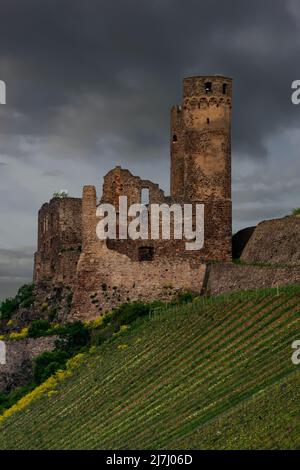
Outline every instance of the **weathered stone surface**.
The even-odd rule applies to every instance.
[[[300,216],[288,216],[280,219],[269,220],[261,222],[256,228],[245,248],[241,257],[242,260],[249,263],[263,263],[289,265],[300,265]]]
[[[117,166],[105,176],[100,202],[113,204],[118,209],[119,196],[127,196],[129,205],[142,202],[143,191],[148,190],[149,204],[178,204],[182,207],[186,203],[204,204],[204,247],[199,251],[186,251],[185,240],[163,240],[161,232],[156,240],[112,240],[100,241],[95,234],[98,221],[96,216],[97,202],[96,187],[84,186],[82,200],[69,198],[55,198],[41,208],[39,215],[38,248],[35,258],[35,272],[34,279],[37,286],[47,282],[51,289],[55,286],[69,285],[74,293],[70,318],[93,318],[126,301],[139,300],[148,301],[156,299],[170,300],[181,291],[188,290],[201,293],[205,271],[205,263],[210,260],[231,261],[232,215],[231,192],[231,111],[232,79],[220,76],[186,78],[183,82],[183,104],[171,109],[171,195],[167,197],[157,184],[137,177],[127,170]]]
[[[212,295],[216,295],[243,290],[268,288],[287,285],[300,284],[300,267],[264,267],[249,265],[237,265],[233,263],[217,263],[211,265],[209,269],[209,275],[206,292]]]
[[[44,282],[53,283],[63,283],[67,285],[72,285],[76,275],[76,269],[81,249],[82,238],[81,215],[81,199],[66,197],[64,198],[52,198],[50,202],[43,205],[40,210],[38,216],[38,248],[35,254],[34,281],[36,284]]]
[[[171,109],[171,196],[176,200],[187,202],[200,203],[205,204],[205,244],[199,255],[204,260],[216,260],[231,261],[232,217],[231,190],[231,111],[232,81],[229,77],[217,76],[185,78],[183,82],[183,106],[176,106]]]
[[[187,260],[158,260],[150,262],[141,262],[133,261],[128,257],[108,248],[103,244],[98,247],[97,252],[93,253],[83,252],[78,265],[78,285],[74,292],[73,307],[71,314],[73,318],[81,318],[92,319],[110,310],[121,303],[138,300],[143,301],[150,301],[158,299],[166,301],[170,300],[181,291],[191,291],[200,293],[205,273],[205,265],[193,265]]]
[[[50,337],[44,337],[35,339],[31,338],[17,341],[6,341],[6,365],[0,365],[0,391],[9,391],[17,387],[25,385],[31,380],[33,369],[33,358],[44,352],[53,350],[55,341],[56,341],[57,337],[52,336]]]

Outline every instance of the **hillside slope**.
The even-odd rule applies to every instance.
[[[300,369],[291,362],[292,342],[300,338],[300,287],[282,288],[279,296],[274,290],[238,294],[203,302],[197,302],[165,311],[158,317],[140,321],[128,330],[97,349],[72,376],[59,385],[56,394],[46,394],[21,411],[14,414],[0,425],[0,449],[93,449],[266,448],[300,448]]]

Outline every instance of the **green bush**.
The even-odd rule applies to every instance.
[[[21,398],[35,388],[35,386],[32,382],[31,384],[15,389],[12,391],[8,393],[0,392],[0,412],[3,412],[5,409],[9,408],[19,401],[20,399]]]
[[[27,284],[23,286],[19,289],[19,290],[16,297],[17,297],[19,304],[20,307],[24,308],[28,308],[33,304],[34,300],[34,288],[33,284]]]
[[[81,321],[77,321],[66,324],[58,330],[59,338],[56,343],[56,348],[61,350],[66,351],[70,354],[73,355],[80,351],[85,346],[89,345],[91,336],[90,331]]]
[[[294,208],[292,211],[292,215],[296,216],[294,215],[300,215],[300,208]]]
[[[32,338],[36,338],[41,336],[45,336],[50,329],[50,323],[46,320],[40,319],[42,320],[36,320],[31,323],[28,329],[28,336]]]
[[[1,303],[0,310],[0,319],[3,320],[7,320],[11,318],[12,313],[13,313],[18,309],[19,305],[17,300],[15,299],[17,298],[8,298]]]
[[[67,198],[69,196],[67,191],[66,190],[62,190],[60,191],[54,192],[52,197],[54,198],[58,198],[62,199],[63,198]]]
[[[110,324],[105,327],[100,329],[93,332],[92,339],[92,344],[99,346],[111,338],[114,332],[115,333],[116,332],[116,328],[114,325]]]
[[[52,375],[59,369],[65,369],[66,363],[70,356],[66,351],[55,350],[51,352],[45,352],[35,358],[34,363],[34,369],[33,371],[35,384],[39,385]]]
[[[12,314],[20,307],[23,308],[29,308],[33,304],[34,300],[34,288],[33,284],[26,284],[19,289],[17,295],[13,298],[8,298],[0,303],[0,319],[10,319]]]
[[[171,303],[173,303],[179,305],[188,303],[193,301],[193,300],[197,295],[191,292],[182,292],[184,293],[180,293],[175,301]]]
[[[111,321],[112,323],[120,326],[124,324],[129,324],[138,318],[148,315],[153,304],[146,304],[139,302],[133,302],[131,303],[127,303],[123,304],[113,311],[111,315]]]

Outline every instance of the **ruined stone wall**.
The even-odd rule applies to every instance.
[[[149,240],[131,240],[129,237],[125,240],[118,239],[114,240],[111,239],[107,241],[107,247],[118,252],[126,255],[131,259],[135,261],[139,261],[139,250],[143,247],[152,247],[154,259],[169,258],[173,258],[185,252],[183,242],[176,240],[163,240],[161,236],[162,230],[162,217],[160,221],[160,238],[157,240],[151,240],[151,204],[171,204],[174,202],[171,197],[166,197],[158,185],[148,180],[143,180],[139,177],[133,175],[130,171],[116,167],[107,174],[104,179],[102,199],[101,197],[101,203],[111,203],[118,211],[119,196],[127,196],[128,207],[133,204],[140,204],[143,202],[142,197],[142,190],[148,190],[149,201],[146,206],[148,210],[149,234]],[[171,217],[171,235],[174,230],[173,217]],[[119,220],[118,213],[117,218],[117,237],[119,234]],[[128,225],[133,218],[134,217],[128,217]]]
[[[129,170],[123,169],[119,166],[117,166],[105,175],[102,191],[101,203],[109,203],[118,208],[119,196],[127,196],[128,202],[128,206],[137,203],[142,203],[141,194],[143,189],[149,189],[149,199],[151,203],[164,203],[166,198],[163,190],[159,188],[159,185],[154,183],[149,180],[144,180],[137,176],[134,176]]]
[[[77,283],[74,291],[72,315],[73,318],[94,318],[101,314],[122,303],[135,300],[150,301],[157,299],[168,301],[180,292],[188,290],[200,293],[205,273],[205,266],[201,264],[173,256],[173,259],[157,258],[152,261],[139,262],[131,260],[127,255],[108,248],[106,242],[98,240],[96,236],[96,192],[93,186],[84,187],[83,196],[83,245],[77,269]]]
[[[33,358],[46,351],[52,351],[55,346],[56,336],[44,337],[35,339],[31,338],[15,341],[6,341],[6,365],[0,365],[0,391],[9,391],[17,387],[23,386],[30,382],[33,376]]]
[[[38,219],[38,250],[35,254],[34,281],[37,285],[40,282],[49,282],[53,283],[62,282],[67,284],[73,282],[76,275],[76,269],[80,253],[82,240],[81,231],[81,199],[77,198],[53,198],[50,202],[43,205],[39,212]]]
[[[263,267],[252,265],[239,265],[232,263],[217,263],[211,265],[209,268],[208,282],[206,288],[207,294],[216,295],[244,290],[270,288],[280,286],[300,284],[300,267]]]
[[[201,291],[205,269],[204,263],[211,260],[227,261],[231,259],[231,121],[231,100],[232,86],[231,79],[219,76],[184,78],[183,105],[171,108],[171,196],[166,196],[158,185],[138,177],[118,166],[105,176],[102,197],[97,202],[96,189],[92,186],[86,186],[83,191],[83,199],[57,198],[44,205],[39,212],[38,250],[35,256],[35,282],[65,283],[74,286],[72,315],[76,317],[94,317],[125,301],[137,299],[147,301],[159,298],[165,300],[171,299],[177,293],[184,290]],[[173,204],[200,203],[205,205],[204,248],[197,251],[187,251],[184,240],[173,240],[174,221],[171,217],[171,239],[164,240],[161,235],[161,218],[159,239],[153,240],[151,236],[150,212],[148,240],[119,240],[117,227],[117,238],[101,242],[96,235],[97,219],[96,212],[98,203],[110,203],[118,210],[119,196],[127,196],[128,205],[144,203],[148,209],[149,204]],[[141,196],[146,189],[150,199],[145,203]]]
[[[242,254],[241,258],[244,262],[291,265],[296,265],[300,266],[300,216],[288,216],[283,218],[264,221],[258,224],[248,242]]]
[[[147,180],[143,180],[133,175],[127,170],[118,167],[109,172],[104,178],[103,195],[101,199],[101,203],[111,203],[118,209],[119,196],[127,196],[128,206],[135,203],[142,203],[141,194],[143,189],[147,188],[149,191],[149,204],[148,211],[149,229],[149,240],[132,240],[129,238],[125,240],[116,239],[107,241],[108,248],[119,252],[125,254],[133,260],[138,262],[140,250],[144,247],[152,247],[154,260],[169,259],[176,259],[180,258],[200,263],[213,259],[224,260],[230,259],[231,255],[231,226],[228,222],[231,218],[231,201],[215,199],[206,202],[205,207],[205,223],[204,246],[203,250],[191,251],[187,251],[186,246],[186,240],[183,235],[182,240],[174,240],[174,218],[172,214],[170,218],[171,224],[170,232],[172,238],[164,240],[162,237],[162,227],[163,219],[160,217],[159,239],[151,240],[151,204],[166,204],[170,206],[177,203],[182,209],[182,216],[183,212],[184,202],[180,201],[176,201],[174,197],[165,196],[163,191],[155,184]],[[117,217],[117,238],[119,233],[118,216]],[[182,223],[182,232],[184,235],[184,227]],[[132,220],[129,218],[128,223]]]

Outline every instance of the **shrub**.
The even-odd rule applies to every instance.
[[[25,308],[29,308],[32,304],[34,301],[34,288],[33,284],[27,284],[23,286],[19,289],[19,290],[16,297],[18,299],[19,305],[20,307]]]
[[[37,385],[41,384],[43,382],[52,375],[59,369],[65,369],[67,361],[70,357],[68,353],[64,351],[59,351],[55,350],[51,352],[45,352],[35,358],[34,363],[34,368],[33,372],[34,376],[34,380]]]
[[[9,393],[0,392],[0,412],[2,412],[6,409],[11,407],[16,403],[17,403],[20,398],[32,390],[34,386],[32,384],[25,386],[15,389]]]
[[[96,319],[89,322],[88,321],[84,322],[84,324],[87,328],[92,329],[96,329],[102,326],[104,321],[104,317],[105,318],[103,315],[96,318]]]
[[[193,301],[193,300],[196,296],[197,295],[191,292],[182,292],[184,293],[180,293],[177,298],[174,302],[175,304],[179,305],[188,303]]]
[[[9,298],[3,301],[0,306],[0,319],[10,319],[12,314],[20,307],[23,308],[29,308],[33,304],[34,300],[34,288],[33,284],[26,284],[19,289],[17,295],[13,298]]]
[[[2,320],[7,319],[8,321],[11,317],[12,313],[13,313],[18,309],[19,305],[19,304],[16,298],[8,298],[1,303],[0,310],[0,319]]]
[[[76,321],[72,323],[68,323],[61,327],[59,335],[60,337],[56,343],[56,347],[73,355],[79,351],[90,343],[90,333],[89,328],[80,321]]]
[[[28,328],[24,327],[20,332],[13,332],[9,335],[9,339],[12,340],[18,340],[26,338],[28,335]]]
[[[153,304],[146,304],[139,302],[134,302],[132,303],[123,304],[112,312],[111,318],[111,322],[120,326],[124,324],[129,324],[138,318],[148,315]]]
[[[294,215],[300,215],[300,208],[294,208],[292,211],[292,215],[296,216]]]
[[[48,318],[49,322],[53,322],[53,321],[55,318],[57,314],[57,309],[55,308],[48,310]]]
[[[54,192],[52,197],[55,198],[60,198],[60,199],[68,197],[68,191],[66,190],[59,190],[61,191]]]
[[[45,336],[50,328],[50,324],[49,321],[41,319],[42,320],[36,320],[31,323],[28,329],[28,336],[32,338],[36,338],[41,336]]]
[[[115,326],[111,324],[110,324],[105,327],[100,329],[100,330],[94,332],[92,337],[93,341],[93,344],[99,346],[112,337],[115,332]]]

